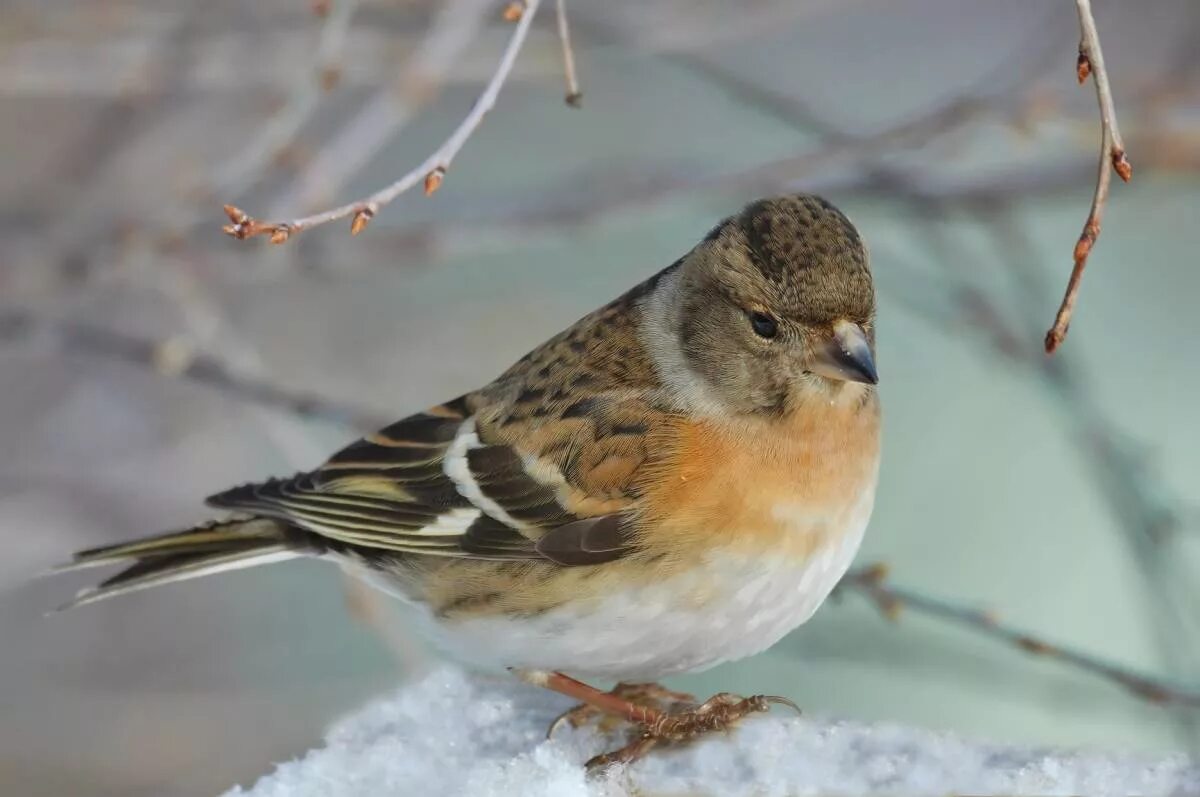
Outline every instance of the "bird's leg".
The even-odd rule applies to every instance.
[[[661,711],[669,711],[681,705],[694,704],[695,699],[693,695],[668,689],[657,683],[634,683],[620,682],[606,693],[639,706],[652,708]],[[557,717],[551,724],[547,732],[547,739],[565,723],[577,727],[598,719],[599,729],[606,734],[613,731],[624,717],[605,712],[589,702],[582,702]]]
[[[576,699],[601,713],[622,718],[633,724],[642,725],[665,716],[663,711],[647,706],[637,704],[613,692],[605,692],[561,673],[536,670],[514,670],[517,676],[528,683],[555,691]],[[556,718],[555,725],[560,722]]]
[[[776,696],[756,695],[744,698],[727,693],[719,693],[698,706],[682,711],[666,711],[635,703],[613,692],[605,692],[558,672],[521,670],[516,673],[525,681],[576,698],[598,712],[622,718],[638,727],[635,737],[626,745],[614,751],[592,757],[585,766],[591,770],[638,759],[659,743],[685,743],[705,734],[728,730],[744,717],[752,713],[767,711],[773,703],[800,710],[791,700]]]

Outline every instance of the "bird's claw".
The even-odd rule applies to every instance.
[[[663,714],[650,722],[638,726],[638,732],[634,739],[619,749],[593,757],[585,764],[588,771],[597,771],[612,765],[630,763],[643,756],[659,743],[685,743],[710,733],[727,731],[749,714],[769,711],[772,705],[782,705],[793,709],[799,714],[802,710],[792,701],[781,696],[759,695],[742,697],[728,693],[718,693],[700,705],[684,711]]]

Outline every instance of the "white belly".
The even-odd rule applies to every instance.
[[[714,549],[702,567],[664,581],[607,596],[596,605],[564,606],[533,617],[491,616],[440,622],[421,606],[422,622],[434,642],[455,658],[480,666],[559,670],[576,676],[626,680],[655,679],[675,673],[699,670],[762,652],[812,616],[848,568],[860,544],[873,503],[873,488],[852,509],[845,533],[801,562],[785,556],[735,554]]]

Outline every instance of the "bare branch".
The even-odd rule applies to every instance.
[[[565,0],[556,0],[557,24],[558,33],[562,49],[566,87],[565,101],[569,106],[577,108],[581,106],[582,95],[577,78],[574,55],[569,24],[565,6]]]
[[[500,92],[524,43],[541,0],[526,0],[523,11],[496,71],[466,117],[441,146],[418,166],[391,184],[367,197],[330,210],[283,222],[263,222],[232,206],[225,206],[231,223],[223,228],[226,233],[240,240],[265,234],[273,244],[286,242],[292,235],[309,228],[352,216],[352,229],[362,230],[369,219],[397,197],[421,183],[427,195],[436,191],[455,157],[478,127],[486,113],[493,108]]]
[[[893,586],[888,582],[886,565],[877,564],[849,571],[839,584],[838,590],[851,589],[867,597],[887,619],[895,621],[905,609],[940,619],[1007,643],[1025,652],[1054,659],[1116,683],[1146,701],[1161,705],[1200,707],[1200,691],[1172,684],[1163,680],[1064,646],[1002,623],[990,612],[961,606],[927,596],[910,589]]]
[[[1074,263],[1064,296],[1044,343],[1046,352],[1053,353],[1065,338],[1071,321],[1081,281],[1089,255],[1100,233],[1102,218],[1108,196],[1111,179],[1110,168],[1116,171],[1126,183],[1132,178],[1132,167],[1127,157],[1118,126],[1111,90],[1090,0],[1076,0],[1081,32],[1077,65],[1077,76],[1082,84],[1090,74],[1095,84],[1101,123],[1101,141],[1096,186],[1087,220],[1073,253]]]

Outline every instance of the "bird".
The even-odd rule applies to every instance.
[[[656,685],[659,679],[758,654],[810,619],[851,565],[872,514],[879,470],[881,417],[875,354],[875,295],[867,247],[849,218],[821,196],[792,194],[757,200],[719,223],[684,256],[532,350],[487,385],[401,420],[346,446],[313,471],[234,487],[206,499],[226,514],[202,526],[78,552],[63,570],[119,564],[125,569],[77,595],[68,608],[171,582],[301,557],[330,560],[409,606],[422,630],[449,656],[479,668],[498,670],[581,701],[552,725],[605,717],[629,724],[630,742],[587,762],[591,768],[636,760],[656,745],[683,742],[725,728],[786,698],[719,694],[701,703]],[[610,691],[586,681],[618,682]]]

